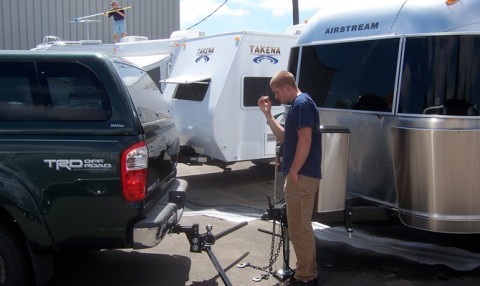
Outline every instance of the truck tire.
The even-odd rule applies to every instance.
[[[0,220],[0,286],[32,285],[31,265],[28,262],[28,257],[27,248],[25,244],[25,240],[15,233],[11,227],[3,221]]]

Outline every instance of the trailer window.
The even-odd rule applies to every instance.
[[[454,115],[461,116],[478,116],[480,104],[480,35],[445,35],[443,36],[433,36],[411,37],[406,39],[399,106],[399,113],[416,114]]]
[[[299,54],[300,48],[298,47],[293,47],[292,49],[291,47],[290,53],[288,65],[288,71],[292,73],[297,80],[297,76],[298,64]]]
[[[279,106],[282,104],[277,100],[276,100],[274,95],[270,87],[270,81],[271,77],[244,77],[243,84],[244,85],[243,90],[243,107],[257,107],[258,105],[257,103],[260,97],[268,95],[272,102],[272,106]]]
[[[195,101],[203,101],[206,95],[206,93],[210,84],[210,79],[208,79],[201,82],[192,82],[183,84],[179,84],[173,97],[175,99]]]
[[[302,48],[300,63],[300,72],[297,80],[300,90],[309,93],[319,107],[387,112],[391,112],[395,85],[396,71],[399,48],[399,38],[384,39],[306,46]]]

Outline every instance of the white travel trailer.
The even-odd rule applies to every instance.
[[[281,69],[286,69],[290,48],[295,44],[298,37],[293,35],[262,33],[242,31],[188,39],[183,42],[181,48],[176,54],[169,78],[163,81],[166,85],[164,92],[165,99],[176,119],[180,134],[180,140],[183,147],[183,162],[217,165],[226,171],[231,170],[226,166],[241,161],[266,162],[274,160],[276,140],[270,129],[265,123],[264,117],[258,109],[257,102],[261,95],[270,95],[275,104],[273,108],[274,114],[282,114],[283,110],[279,102],[275,100],[269,85],[270,78]]]
[[[102,44],[102,41],[98,40],[87,40],[69,41],[65,41],[60,38],[61,37],[49,35],[44,37],[42,42],[35,47],[30,50],[37,51],[53,50],[58,51],[70,51],[74,50],[89,51],[94,51],[112,53],[114,44]]]
[[[347,127],[350,131],[346,184],[347,192],[353,196],[397,211],[402,222],[411,227],[434,232],[451,233],[480,233],[480,0],[383,0],[349,1],[330,1],[308,22],[291,52],[289,68],[296,76],[300,89],[313,97],[320,109],[321,124]]]
[[[41,50],[70,51],[94,51],[107,53],[116,55],[132,62],[147,71],[152,78],[157,82],[159,87],[162,88],[159,81],[168,77],[169,71],[172,65],[173,54],[178,50],[183,40],[189,37],[197,37],[204,34],[199,31],[177,31],[168,39],[149,40],[146,37],[134,36],[123,37],[119,43],[111,44],[104,44],[99,40],[90,40],[64,41],[55,36],[46,36],[41,44],[31,50],[43,51]]]

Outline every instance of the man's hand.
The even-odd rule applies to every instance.
[[[287,179],[290,183],[291,182],[295,184],[298,184],[298,173],[296,172],[290,171],[287,175]]]
[[[272,104],[269,97],[267,96],[262,96],[258,101],[258,105],[263,113],[266,115],[269,115],[271,112],[271,108]]]

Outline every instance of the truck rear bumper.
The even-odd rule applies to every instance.
[[[145,218],[134,225],[133,234],[133,248],[136,249],[149,248],[158,245],[165,235],[168,233],[169,229],[179,222],[184,210],[186,190],[189,184],[184,180],[180,179],[175,179],[169,187],[166,193],[168,193],[168,202],[164,203],[162,202],[156,207],[154,207],[147,213]]]

